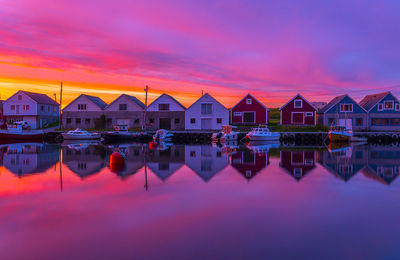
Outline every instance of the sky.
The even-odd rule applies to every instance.
[[[246,93],[250,93],[270,107],[276,107],[285,103],[296,94],[300,93],[311,101],[328,101],[335,96],[347,93],[359,101],[364,95],[378,92],[391,91],[400,98],[400,1],[339,0],[335,1],[307,0],[283,1],[255,0],[251,1],[229,0],[150,0],[146,1],[124,0],[0,0],[0,99],[6,99],[19,89],[44,93],[50,96],[58,95],[60,82],[64,84],[63,106],[82,93],[99,96],[109,103],[121,93],[134,95],[144,102],[144,86],[149,85],[149,102],[162,93],[171,94],[187,106],[201,96],[202,91],[210,93],[229,108],[240,100]]]

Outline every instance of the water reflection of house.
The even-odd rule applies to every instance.
[[[364,146],[355,146],[353,147],[349,146],[338,149],[329,151],[321,151],[319,154],[319,163],[336,177],[341,179],[347,181],[361,170],[367,165],[367,154]]]
[[[11,144],[7,146],[7,151],[3,155],[3,163],[5,167],[13,173],[21,177],[28,174],[32,174],[41,173],[46,171],[53,166],[59,161],[59,150],[57,145],[42,144],[32,143],[19,143],[17,144]]]
[[[292,151],[286,150],[282,150],[280,153],[280,167],[284,169],[293,177],[297,180],[301,180],[301,179],[315,168],[316,164],[316,152],[309,150],[296,150]]]
[[[237,151],[232,154],[231,159],[231,165],[248,180],[252,179],[259,172],[266,167],[269,163],[268,152],[257,152],[247,149],[245,150]]]
[[[108,151],[110,154],[114,151],[118,151],[125,155],[124,168],[124,170],[120,172],[116,172],[116,174],[122,178],[126,178],[137,173],[137,171],[141,169],[143,167],[144,163],[144,153],[143,149],[140,145],[134,144],[122,144],[124,145],[119,145],[115,147]],[[109,166],[110,159],[107,160],[108,166]]]
[[[400,174],[400,147],[379,146],[375,147],[371,146],[368,149],[368,166],[363,169],[363,173],[366,177],[370,178],[387,185],[391,184]]]
[[[185,145],[177,145],[175,146],[171,146],[164,150],[151,150],[149,154],[146,159],[148,168],[149,167],[163,182],[168,178],[185,164]]]
[[[229,162],[229,158],[227,154],[223,153],[221,148],[209,145],[187,145],[185,149],[185,159],[186,165],[190,168],[206,182],[208,182],[210,179],[227,166]]]
[[[104,146],[98,145],[86,144],[81,145],[67,145],[62,147],[63,162],[69,169],[80,177],[84,178],[97,173],[106,166],[105,165],[106,151]]]

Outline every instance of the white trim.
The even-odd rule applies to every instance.
[[[254,113],[254,119],[253,123],[256,123],[256,111],[243,111],[242,114],[242,123],[250,123],[248,122],[244,122],[244,113]]]
[[[236,105],[231,108],[231,110],[232,110],[245,99],[249,96],[255,101],[265,108],[268,112],[270,109],[266,107],[266,106],[253,96],[249,93],[243,97]]]
[[[242,112],[233,112],[232,116],[233,116],[237,117],[242,116]]]
[[[252,103],[252,99],[250,98],[246,98],[246,105],[251,105]]]
[[[303,126],[305,123],[305,119],[304,112],[291,112],[291,124],[293,125],[294,124],[293,121],[293,114],[298,113],[303,114],[303,124],[302,122]]]
[[[366,110],[368,112],[370,111],[375,107],[384,99],[390,94],[395,100],[395,101],[399,102],[399,100],[389,91],[386,95],[372,106],[368,111]]]
[[[301,99],[294,99],[293,103],[293,107],[296,108],[303,108],[303,100]],[[297,102],[300,101],[301,102],[300,106],[296,106],[296,102]]]
[[[316,110],[314,111],[318,111],[318,109],[306,99],[300,94],[298,94],[291,99],[284,105],[278,110],[282,110],[285,107],[291,102],[295,99],[299,97],[300,98],[307,103],[313,108]]]
[[[384,101],[384,107],[383,105],[384,110],[394,110],[395,106],[394,108],[395,105],[394,100],[387,100],[389,101]],[[392,103],[392,108],[390,109],[391,108],[386,108],[386,103]]]
[[[354,104],[357,104],[359,108],[360,107],[363,110],[368,113],[368,112],[364,107],[359,104],[352,98],[348,95],[347,94],[345,95],[339,100],[333,104],[323,112],[320,113],[325,114],[329,112],[329,110],[330,110],[339,104],[340,104],[341,101],[346,97],[347,97],[354,103],[353,106],[353,110],[354,108]],[[330,104],[328,103],[323,109]],[[332,102],[333,98],[332,100],[329,102]],[[336,96],[334,99],[337,98]]]
[[[302,168],[293,168],[293,176],[296,178],[302,178],[303,176]],[[300,175],[300,177],[296,172],[296,170],[301,170],[299,171]]]
[[[340,103],[339,106],[339,112],[342,113],[352,113],[354,110],[354,104],[350,103]],[[342,110],[342,106],[346,106],[344,105],[351,105],[351,110],[347,111]]]
[[[294,166],[294,165],[298,166],[302,166],[304,165],[305,157],[304,151],[302,152],[298,152],[295,151],[291,152],[291,165]],[[302,155],[302,161],[301,163],[297,163],[293,162],[293,154],[295,153],[301,153]]]
[[[395,111],[400,111],[400,103],[396,103],[395,106]]]
[[[314,114],[314,112],[305,112],[305,117],[312,117]],[[311,114],[311,115],[310,116],[310,114]]]
[[[378,106],[377,111],[383,111],[384,109],[384,105],[381,103],[379,103]]]

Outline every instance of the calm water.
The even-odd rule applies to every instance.
[[[23,144],[1,145],[0,153],[0,259],[244,259],[400,259],[400,180],[395,180],[400,172],[400,146],[360,146],[334,150],[306,148],[238,147],[222,147],[193,145],[165,147],[153,150],[136,145],[105,146],[87,143],[81,145],[72,143],[63,145]],[[116,150],[123,152],[127,158],[125,166],[110,165],[110,154]]]

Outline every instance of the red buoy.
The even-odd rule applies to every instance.
[[[119,173],[123,171],[124,167],[124,158],[122,154],[117,152],[115,152],[111,154],[110,159],[110,170],[115,173]]]
[[[156,149],[157,147],[157,143],[153,141],[149,143],[149,148],[152,149]]]

